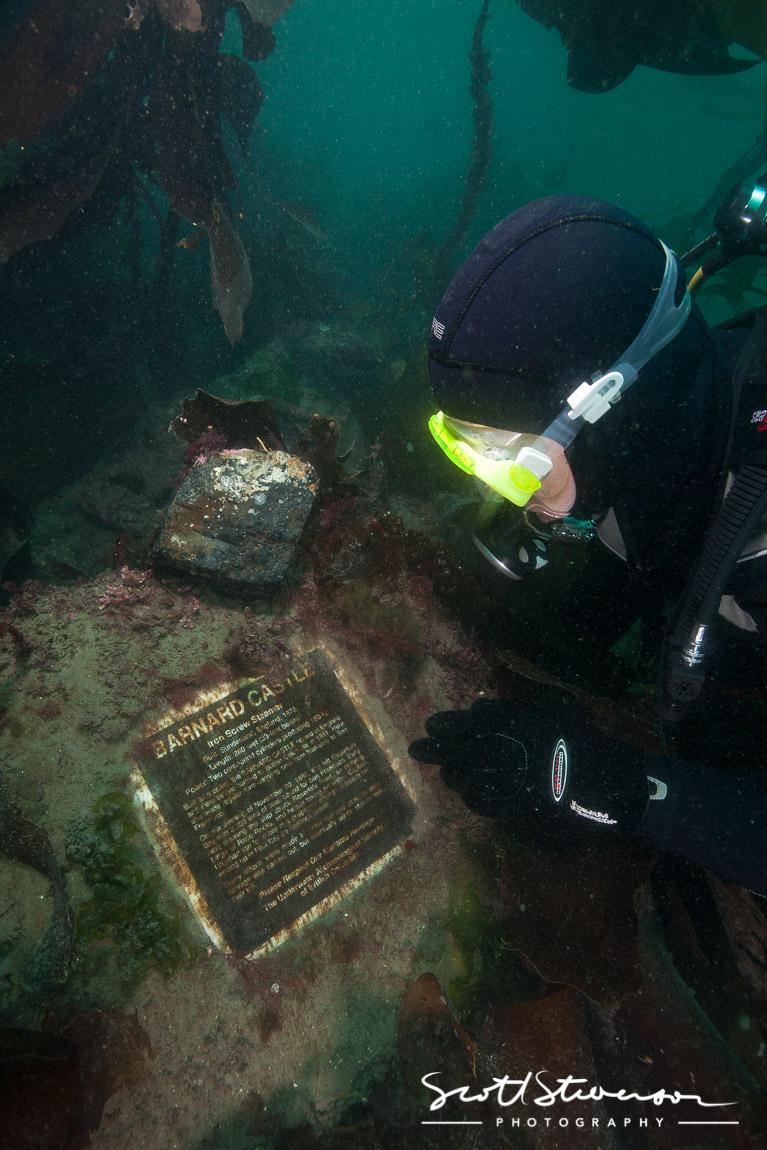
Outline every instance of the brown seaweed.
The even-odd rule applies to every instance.
[[[419,975],[407,996],[398,1021],[398,1050],[410,1091],[415,1093],[418,1078],[424,1064],[424,1054],[440,1049],[454,1066],[468,1062],[472,1075],[476,1077],[477,1046],[453,1015],[437,978],[431,971]],[[455,1059],[460,1048],[463,1052],[463,1059]]]
[[[0,50],[0,147],[6,148],[13,140],[24,148],[33,143],[78,102],[105,62],[121,30],[125,5],[121,0],[79,0],[75,5],[55,0],[39,0],[17,24]]]
[[[106,1101],[120,1088],[132,1085],[147,1073],[146,1058],[154,1056],[147,1036],[135,1016],[112,1010],[94,1011],[78,1016],[61,1033],[15,1029],[0,1030],[0,1150],[73,1150],[90,1144],[90,1134],[98,1129]]]
[[[135,4],[129,7],[129,13],[126,19],[127,26],[135,29],[139,28],[149,9],[154,6],[163,14],[174,29],[185,29],[191,32],[198,32],[203,28],[202,14],[198,0],[136,0]]]
[[[253,20],[266,25],[273,25],[292,5],[295,0],[242,0],[244,7],[248,10]]]
[[[767,1105],[758,1085],[716,1029],[678,973],[663,942],[648,888],[644,888],[637,899],[642,976],[640,991],[625,997],[615,1012],[605,1012],[590,1007],[592,1048],[601,1086],[610,1091],[630,1083],[631,1089],[645,1096],[661,1090],[702,1097],[706,1102],[733,1102],[725,1111],[707,1111],[704,1117],[736,1118],[740,1125],[717,1127],[717,1145],[735,1150],[755,1150],[763,1145],[763,1133],[767,1123]],[[673,1107],[673,1119],[654,1135],[659,1147],[675,1150],[683,1145],[700,1145],[700,1128],[677,1126],[679,1122],[700,1119],[702,1113],[696,1103],[683,1101]],[[643,1146],[635,1134],[628,1146]]]
[[[133,204],[141,196],[157,214],[146,184],[160,186],[178,215],[207,231],[211,250],[213,298],[230,342],[239,339],[252,288],[249,264],[227,196],[236,183],[221,137],[221,115],[230,119],[244,150],[263,98],[258,78],[245,61],[218,54],[229,4],[224,0],[208,0],[204,15],[197,0],[142,0],[131,7],[117,0],[84,0],[74,6],[61,0],[37,0],[12,26],[0,48],[0,220],[0,262],[6,261],[30,244],[55,237],[75,210],[102,191],[102,213],[116,210],[123,195]],[[271,50],[275,39],[266,24],[258,25],[252,11],[238,6],[249,55],[261,59]],[[165,244],[165,258],[174,251],[172,244]]]
[[[80,1072],[80,1092],[78,1107],[81,1124],[88,1130],[93,1131],[99,1128],[105,1103],[118,1089],[135,1084],[148,1073],[146,1060],[156,1057],[148,1036],[139,1023],[137,1013],[129,1014],[116,1010],[96,1010],[79,1015],[61,1031],[61,1037],[72,1044],[78,1051]]]
[[[739,974],[749,989],[760,1013],[767,1011],[767,922],[753,895],[742,888],[727,882],[712,874],[708,877]]]
[[[716,1130],[718,1148],[757,1150],[767,1118],[764,1096],[765,1072],[758,1050],[765,989],[764,961],[767,927],[755,901],[740,889],[713,879],[714,899],[700,897],[707,883],[676,884],[662,906],[646,881],[653,858],[625,846],[579,853],[505,847],[502,891],[508,914],[504,941],[547,981],[552,993],[531,1003],[492,1003],[482,1043],[490,1058],[502,1058],[505,1074],[543,1068],[551,1081],[572,1073],[609,1092],[629,1091],[646,1098],[660,1094],[667,1100],[640,1110],[665,1116],[651,1143],[662,1150],[700,1144],[700,1127],[679,1125],[702,1119],[698,1096],[707,1103],[733,1103],[725,1112],[704,1110],[702,1117],[737,1120]],[[646,1147],[646,1131],[624,1125],[627,1104],[607,1096],[599,1109],[621,1127],[627,1149]],[[737,1021],[750,1017],[755,1033],[747,1040]]]
[[[87,1145],[89,1140],[71,1143],[70,1138],[76,1128],[75,1112],[79,1096],[79,1061],[76,1046],[57,1034],[17,1029],[0,1030],[0,1115],[0,1150],[19,1150],[33,1147],[42,1150],[62,1150],[69,1145]]]
[[[463,241],[476,211],[479,197],[485,185],[492,155],[492,104],[489,88],[491,78],[490,53],[483,45],[483,32],[489,16],[489,0],[483,0],[474,28],[471,49],[469,54],[470,68],[470,82],[469,89],[472,102],[473,138],[469,165],[466,174],[460,212],[437,257],[437,268],[440,275],[445,278],[445,270],[453,254]]]
[[[284,448],[278,421],[269,402],[252,400],[230,400],[214,396],[198,388],[193,399],[185,398],[181,415],[172,421],[168,429],[182,441],[191,444],[200,439],[212,430],[224,437],[224,441],[218,449],[259,448]]]
[[[502,894],[509,913],[506,942],[510,949],[517,949],[548,983],[569,985],[607,1008],[614,1008],[627,994],[636,993],[642,981],[634,893],[648,877],[654,860],[652,852],[641,844],[622,843],[571,848],[564,857],[560,847],[532,849],[509,845],[505,847],[502,876]],[[621,930],[611,928],[619,920]]]
[[[208,228],[213,286],[213,305],[220,314],[228,340],[233,343],[241,338],[243,327],[243,315],[251,298],[252,280],[249,263],[235,223],[225,202],[215,197],[212,204],[212,221]]]
[[[25,817],[8,793],[4,778],[0,773],[0,853],[36,870],[49,881],[53,898],[53,906],[45,932],[24,965],[21,990],[10,1000],[3,1003],[2,1018],[7,1023],[15,1024],[34,1020],[50,997],[66,980],[75,940],[75,926],[74,915],[54,851],[47,833]]]
[[[221,112],[229,121],[236,134],[243,153],[247,156],[250,139],[255,121],[263,102],[264,96],[263,90],[257,76],[246,59],[227,53],[219,52],[218,61],[221,74]]]

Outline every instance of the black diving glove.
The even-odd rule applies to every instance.
[[[561,714],[509,700],[480,699],[467,711],[447,711],[434,714],[424,724],[429,737],[414,741],[408,751],[419,762],[439,765],[445,785],[458,792],[471,810],[495,818],[533,815],[578,820],[584,827],[600,825],[629,832],[641,821],[650,796],[642,751],[606,738],[593,729],[589,713],[577,706],[563,706]]]

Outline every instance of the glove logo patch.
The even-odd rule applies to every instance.
[[[568,750],[564,739],[560,738],[555,747],[552,759],[551,770],[551,789],[554,800],[558,803],[561,799],[566,789],[568,770]]]

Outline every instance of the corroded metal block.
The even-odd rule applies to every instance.
[[[243,449],[216,453],[193,468],[174,498],[151,552],[153,559],[199,576],[224,593],[248,597],[270,597],[282,586],[315,499],[316,477],[310,465],[282,451],[263,452]]]

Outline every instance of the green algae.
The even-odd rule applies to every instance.
[[[346,630],[349,637],[375,647],[378,652],[386,654],[392,666],[396,668],[396,678],[403,687],[413,687],[426,658],[421,629],[412,611],[401,601],[386,601],[380,594],[358,582],[338,584],[329,598],[330,610]]]
[[[106,975],[108,983],[116,983],[118,998],[128,993],[154,968],[168,977],[197,957],[200,949],[191,939],[178,908],[174,907],[147,850],[143,833],[133,817],[132,803],[124,793],[113,791],[102,796],[90,809],[90,817],[72,828],[68,836],[66,850],[69,867],[79,869],[91,896],[75,906],[76,925],[79,954],[76,977],[87,989],[91,982],[100,982]]]
[[[506,916],[500,916],[484,903],[473,884],[466,884],[452,900],[449,917],[449,928],[457,949],[462,970],[450,978],[447,989],[451,1005],[463,1022],[473,1023],[479,1016],[483,1016],[491,1003],[506,1003],[527,1000],[537,989],[539,980],[522,965],[520,956],[507,937]]]

